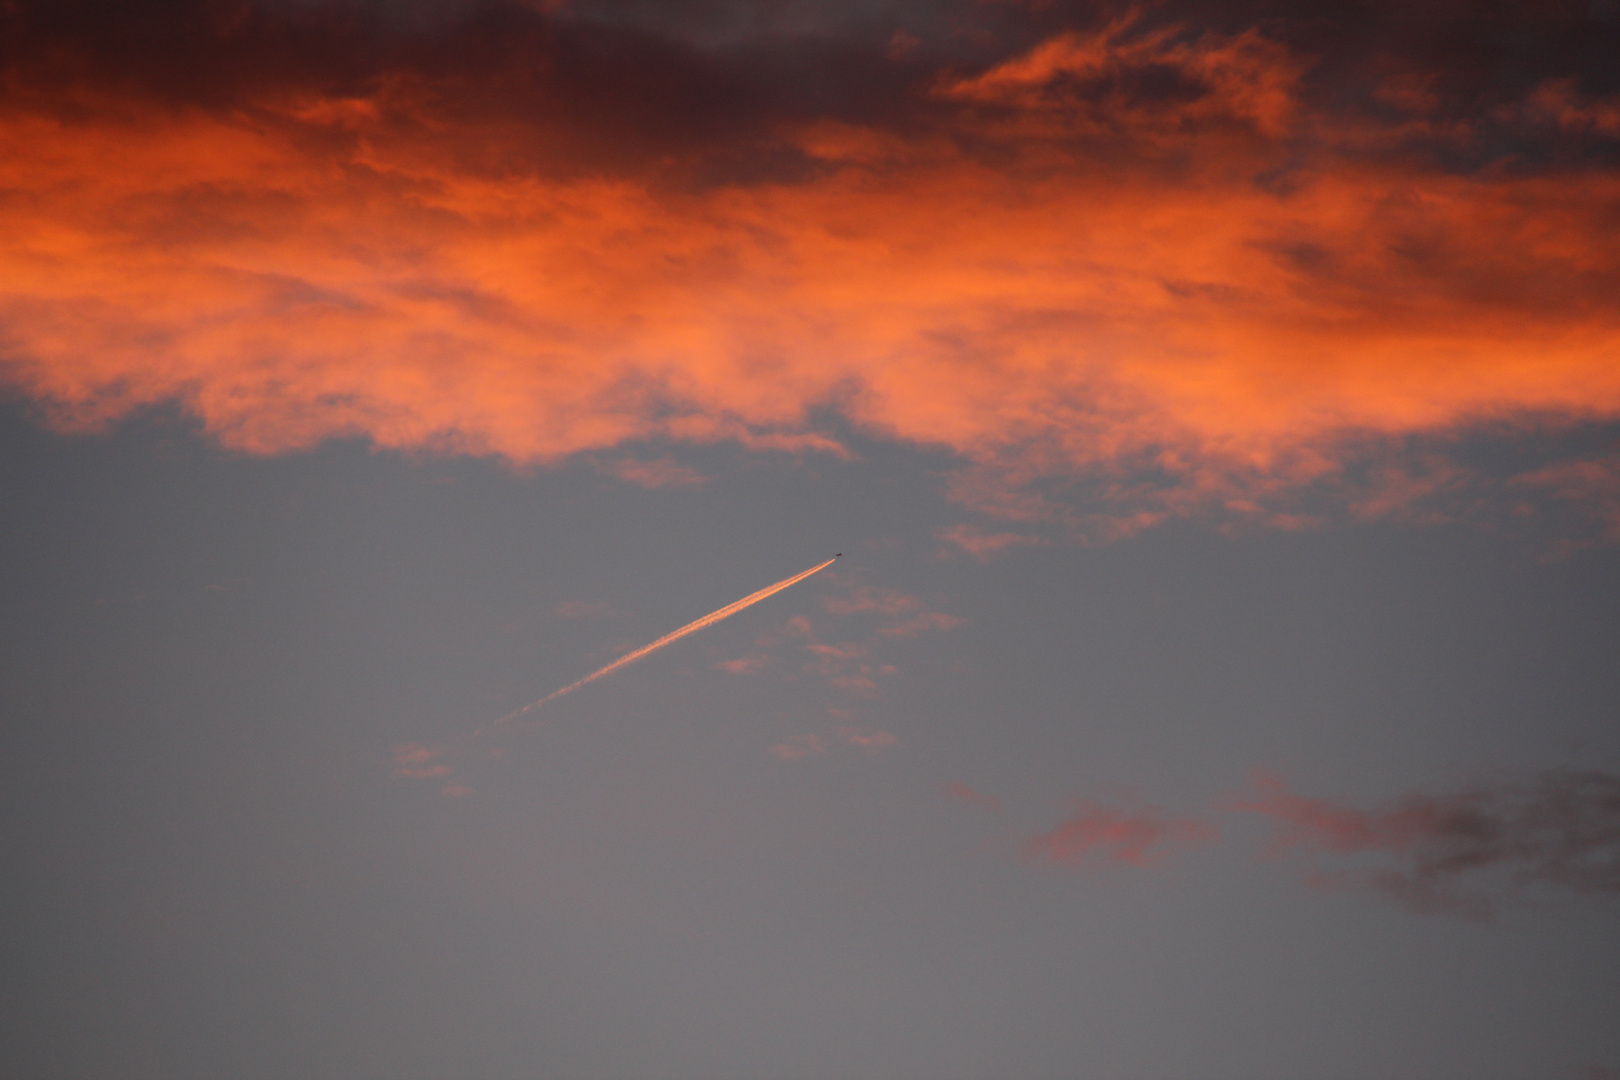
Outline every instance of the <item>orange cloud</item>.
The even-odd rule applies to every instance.
[[[1371,441],[1532,414],[1604,421],[1620,418],[1619,175],[1599,167],[1451,169],[1407,148],[1416,133],[1466,149],[1478,126],[1404,116],[1382,123],[1332,112],[1304,91],[1309,58],[1257,31],[1196,33],[1132,20],[1067,31],[974,72],[930,75],[890,103],[907,121],[785,110],[737,131],[745,159],[790,158],[793,168],[691,178],[706,149],[623,118],[592,121],[601,98],[579,93],[551,62],[450,70],[398,59],[346,82],[244,77],[225,105],[19,68],[0,122],[0,347],[5,377],[67,427],[95,427],[157,402],[178,401],[230,447],[270,454],[354,434],[386,447],[435,448],[540,462],[637,440],[734,441],[767,450],[844,452],[811,418],[830,407],[869,434],[956,452],[1022,478],[1083,473],[1110,478],[1104,497],[1153,504],[1109,520],[1115,536],[1206,504],[1245,508],[1329,475]],[[1498,122],[1590,141],[1611,138],[1613,102],[1545,80]],[[697,482],[672,462],[622,462],[615,471],[643,484]],[[1006,533],[947,536],[974,555],[1019,542]],[[1429,109],[1417,92],[1384,98],[1389,108]]]

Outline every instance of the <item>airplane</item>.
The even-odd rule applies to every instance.
[[[834,558],[841,557],[841,553],[835,553],[835,554]]]

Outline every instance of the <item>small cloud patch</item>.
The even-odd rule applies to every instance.
[[[795,761],[826,752],[826,743],[820,736],[812,734],[798,734],[788,738],[770,748],[769,754],[785,761]]]
[[[983,563],[1012,548],[1023,546],[1046,546],[1048,541],[1040,537],[1008,532],[988,532],[974,526],[964,524],[941,530],[939,537]]]
[[[943,785],[942,790],[945,796],[964,805],[980,810],[997,814],[1001,813],[1003,808],[999,799],[993,795],[979,792],[964,782],[958,781],[950,781]]]
[[[669,487],[691,487],[700,486],[706,482],[706,477],[677,463],[668,456],[654,460],[622,459],[602,466],[605,471],[621,480],[649,489]]]

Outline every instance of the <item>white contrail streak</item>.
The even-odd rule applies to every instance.
[[[489,728],[499,727],[556,699],[568,694],[681,638],[715,624],[760,601],[795,584],[832,564],[835,557],[747,596],[665,635],[651,643],[623,656],[595,672],[493,722]]]

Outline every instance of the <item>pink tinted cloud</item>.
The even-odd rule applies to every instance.
[[[859,586],[847,596],[828,599],[825,603],[826,610],[833,614],[875,613],[882,615],[900,615],[916,611],[924,605],[921,599],[888,587]]]
[[[932,629],[949,629],[966,621],[944,613],[923,611],[924,602],[918,597],[885,587],[859,586],[847,596],[830,599],[825,604],[827,610],[835,615],[868,614],[892,617],[910,616],[902,621],[878,628],[880,633],[887,636],[910,637]],[[812,650],[825,654],[829,647],[812,645]]]
[[[603,466],[603,470],[620,479],[647,489],[667,487],[683,487],[700,486],[707,481],[704,476],[676,463],[673,459],[666,457],[654,460],[622,459]]]
[[[892,734],[876,729],[845,725],[836,728],[836,736],[848,744],[863,749],[871,753],[877,753],[886,748],[897,744],[897,738]]]
[[[941,612],[923,612],[904,622],[880,628],[879,632],[884,635],[894,637],[912,637],[930,630],[948,630],[965,623],[966,619]]]
[[[843,642],[834,644],[827,644],[815,643],[806,646],[807,650],[816,655],[831,660],[849,660],[867,656],[870,651],[869,647],[859,642]]]
[[[1404,850],[1435,826],[1431,812],[1419,802],[1401,810],[1376,814],[1347,807],[1325,799],[1297,795],[1283,778],[1261,769],[1252,776],[1253,794],[1230,800],[1225,809],[1258,813],[1270,818],[1280,826],[1268,846],[1268,854],[1279,855],[1295,848],[1312,848],[1340,854],[1374,850]]]
[[[444,751],[417,744],[411,743],[397,746],[394,751],[394,773],[396,777],[412,779],[441,778],[451,775],[452,769],[439,762]]]
[[[949,798],[968,806],[989,812],[999,814],[1003,808],[999,799],[993,795],[979,792],[964,782],[958,781],[950,781],[943,785],[942,791]]]
[[[1039,537],[1008,532],[988,532],[975,526],[964,524],[941,530],[939,537],[982,562],[987,561],[1011,548],[1023,546],[1045,546],[1048,541]]]
[[[1072,799],[1070,816],[1051,830],[1025,839],[1021,853],[1028,862],[1075,868],[1099,864],[1146,866],[1170,853],[1219,839],[1215,828],[1197,817],[1168,815],[1157,807],[1115,808],[1091,800]]]
[[[1561,501],[1582,511],[1585,516],[1601,524],[1606,539],[1620,542],[1620,452],[1603,457],[1559,463],[1514,477],[1515,484],[1546,491]]]
[[[1251,792],[1230,801],[1226,809],[1263,814],[1278,826],[1267,850],[1272,857],[1292,852],[1345,857],[1365,854],[1373,865],[1313,873],[1315,883],[1379,890],[1415,910],[1489,918],[1497,899],[1516,888],[1538,884],[1556,886],[1578,893],[1620,895],[1620,776],[1593,770],[1552,770],[1527,779],[1497,781],[1453,792],[1408,794],[1369,809],[1296,794],[1284,780],[1265,771],[1255,774]]]
[[[717,662],[713,665],[715,669],[734,675],[746,675],[755,673],[764,668],[768,663],[768,658],[761,656],[752,656]]]
[[[785,761],[794,761],[825,753],[826,749],[825,741],[819,736],[814,734],[796,734],[772,746],[769,751],[771,755]]]
[[[827,644],[811,642],[804,647],[815,659],[806,665],[806,670],[822,677],[836,688],[852,692],[871,693],[878,689],[873,676],[894,674],[895,669],[892,665],[872,663],[870,659],[871,647],[861,642],[845,642]]]

